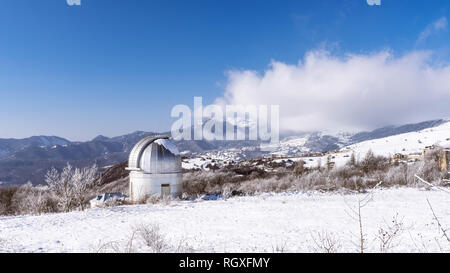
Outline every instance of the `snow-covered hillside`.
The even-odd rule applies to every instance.
[[[399,153],[407,155],[414,153],[421,153],[426,146],[436,145],[440,145],[445,147],[450,146],[450,121],[436,127],[429,128],[416,132],[411,132],[362,142],[351,145],[347,147],[361,156],[367,153],[370,148],[375,154],[387,156]]]
[[[333,136],[322,133],[314,136],[310,134],[296,137],[288,137],[281,140],[279,144],[275,145],[264,145],[264,147],[273,150],[269,153],[259,153],[257,157],[272,155],[285,157],[292,161],[302,160],[306,162],[306,167],[316,167],[319,163],[324,164],[327,162],[329,154],[336,166],[341,166],[345,164],[353,152],[357,158],[363,157],[371,149],[375,154],[389,157],[399,153],[406,155],[417,153],[421,153],[425,147],[438,144],[445,147],[450,146],[450,121],[442,121],[440,125],[426,129],[369,140],[349,145],[352,141],[349,134],[339,133]],[[231,148],[204,152],[183,160],[183,169],[198,169],[209,170],[208,166],[216,166],[220,167],[230,163],[255,157],[250,156],[252,152],[255,153],[255,147],[243,147],[239,148]],[[326,138],[332,138],[333,144],[340,148],[340,152],[334,152],[330,151],[319,156],[303,156],[317,149],[312,149],[311,145],[315,145],[314,138],[322,145],[326,145]],[[279,159],[274,162],[288,161],[286,159]]]
[[[352,211],[357,205],[358,199],[366,197],[362,194],[345,195],[313,192],[305,193],[264,194],[252,197],[236,197],[225,200],[209,201],[173,201],[168,205],[147,205],[125,206],[102,209],[90,209],[84,212],[75,212],[34,216],[0,217],[0,252],[73,252],[124,251],[130,248],[130,238],[134,238],[131,245],[131,251],[150,251],[137,234],[132,235],[133,227],[142,224],[158,225],[167,245],[166,251],[225,252],[271,252],[275,251],[298,252],[323,251],[319,248],[321,238],[331,238],[337,245],[338,252],[357,252],[359,225],[355,219]],[[362,210],[362,218],[363,232],[366,237],[367,251],[380,252],[379,228],[387,230],[393,225],[393,218],[400,228],[387,251],[416,252],[450,252],[450,245],[442,236],[427,203],[427,197],[444,227],[450,227],[450,199],[448,193],[407,188],[377,190],[373,191],[372,200]]]
[[[290,157],[289,160],[295,161],[302,160],[306,163],[305,167],[315,167],[321,163],[322,165],[326,163],[328,157],[338,167],[343,166],[354,152],[356,158],[361,158],[365,156],[370,149],[375,154],[390,157],[398,153],[404,155],[417,154],[421,154],[424,149],[428,146],[437,145],[444,147],[450,147],[450,122],[446,122],[438,126],[414,132],[405,133],[382,138],[365,141],[343,147],[339,152],[331,152],[322,156],[310,157]],[[287,161],[285,159],[278,159],[277,162]]]

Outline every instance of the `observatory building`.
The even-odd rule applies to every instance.
[[[130,152],[127,170],[130,170],[130,197],[132,202],[137,202],[146,198],[152,195],[171,196],[173,197],[180,196],[182,192],[182,174],[181,159],[178,150],[168,136],[150,136],[144,138],[137,143]]]

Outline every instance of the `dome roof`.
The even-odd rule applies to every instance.
[[[127,170],[138,171],[142,171],[146,173],[162,174],[167,173],[177,173],[181,172],[181,158],[175,145],[170,141],[168,136],[150,136],[144,138],[137,143],[130,152]]]

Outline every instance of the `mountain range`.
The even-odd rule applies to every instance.
[[[21,139],[0,139],[0,186],[19,185],[29,182],[33,184],[43,184],[46,172],[52,167],[60,169],[68,162],[77,167],[84,167],[95,163],[100,167],[110,166],[127,160],[130,150],[143,137],[156,134],[171,135],[167,132],[163,133],[137,131],[132,133],[111,138],[100,135],[89,141],[83,142],[73,142],[57,136],[37,136]],[[368,140],[381,138],[399,134],[417,131],[437,126],[449,121],[444,119],[440,119],[398,126],[388,126],[367,132],[361,132],[354,134],[342,134],[332,135],[319,132],[307,132],[283,136],[279,149],[285,149],[284,153],[313,152],[322,152],[336,150],[345,146]],[[230,149],[248,151],[248,156],[255,157],[260,156],[266,153],[259,150],[260,141],[193,141],[184,140],[175,142],[183,155],[195,156],[207,151],[218,151]],[[240,149],[244,147],[252,149]]]

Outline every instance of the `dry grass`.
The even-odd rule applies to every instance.
[[[347,165],[336,168],[321,168],[307,169],[301,164],[295,164],[290,168],[285,168],[281,171],[276,173],[260,173],[252,172],[248,175],[243,175],[235,170],[209,171],[186,172],[183,177],[183,190],[188,196],[206,194],[221,194],[225,196],[248,194],[249,195],[265,192],[277,192],[306,190],[332,191],[339,190],[364,192],[383,180],[383,187],[402,186],[418,186],[417,182],[413,175],[417,174],[429,181],[434,181],[438,184],[442,183],[445,174],[440,172],[436,161],[432,159],[408,164],[393,164],[389,159],[368,153],[360,162],[350,161]]]
[[[98,253],[132,253],[136,252],[157,253],[182,253],[193,252],[193,248],[189,243],[186,237],[181,238],[177,243],[171,244],[166,238],[158,224],[150,223],[140,223],[131,227],[131,231],[125,239],[116,241],[110,241],[105,243],[99,242],[97,246],[91,247],[91,252]]]
[[[58,212],[59,211],[57,199],[48,189],[40,187],[32,187],[29,183],[23,186],[17,187],[0,188],[0,215],[18,215],[29,214],[38,215],[44,213]]]

